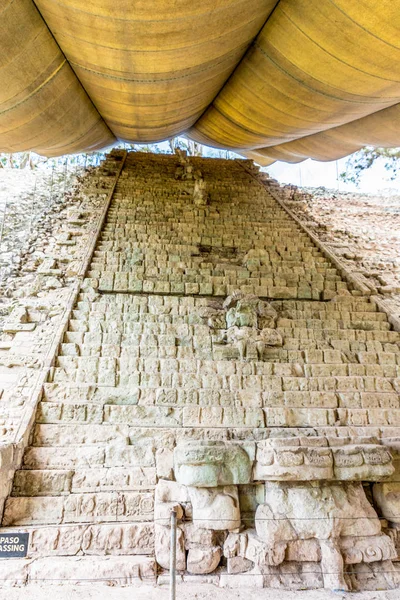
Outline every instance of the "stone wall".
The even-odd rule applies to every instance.
[[[397,586],[397,523],[400,519],[397,451],[400,420],[399,389],[399,335],[371,300],[369,288],[351,278],[347,282],[322,251],[271,195],[277,191],[260,180],[247,162],[130,153],[126,158],[90,265],[82,282],[54,363],[43,386],[31,436],[4,510],[3,527],[32,533],[28,559],[15,565],[14,579],[29,581],[55,571],[64,579],[87,578],[92,573],[114,582],[161,580],[169,565],[169,515],[173,507],[178,513],[178,568],[184,581],[194,576],[225,585],[278,586],[296,588],[371,589]]]

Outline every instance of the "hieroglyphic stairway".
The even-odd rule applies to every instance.
[[[124,584],[136,578],[152,582],[168,568],[169,542],[168,514],[174,506],[178,512],[178,567],[184,579],[194,574],[227,585],[371,589],[397,586],[397,525],[400,521],[400,482],[395,454],[400,438],[400,336],[367,295],[349,285],[301,228],[239,161],[130,153],[117,183],[107,217],[59,349],[58,359],[45,382],[31,437],[4,511],[2,531],[30,531],[31,541],[28,558],[12,560],[14,580],[57,579],[100,579]],[[0,561],[0,576],[7,567]]]

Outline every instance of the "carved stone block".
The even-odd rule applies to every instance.
[[[224,443],[209,441],[200,441],[179,444],[174,451],[174,470],[177,481],[189,486],[200,487],[213,487],[225,485],[248,484],[251,480],[251,473],[254,456],[254,444],[250,443],[242,445],[231,443]]]

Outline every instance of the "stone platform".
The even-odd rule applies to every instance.
[[[67,581],[97,579],[123,585],[137,581],[162,582],[169,565],[169,515],[172,508],[178,511],[178,568],[184,580],[210,581],[225,586],[387,590],[398,586],[398,529],[400,522],[400,481],[398,451],[400,439],[400,338],[364,284],[343,277],[338,263],[333,263],[273,196],[280,190],[257,177],[248,162],[129,153],[117,181],[105,220],[54,361],[47,371],[29,440],[4,509],[2,531],[30,531],[29,558],[0,561],[0,578],[17,583],[54,579]]]

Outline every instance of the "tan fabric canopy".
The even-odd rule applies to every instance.
[[[31,149],[48,156],[105,147],[117,139],[132,142],[154,142],[182,133],[212,146],[234,149],[264,164],[279,160],[295,162],[311,157],[321,160],[331,160],[348,154],[367,144],[382,146],[400,146],[400,0],[208,0],[62,0],[4,0],[0,9],[0,151],[15,151]]]

